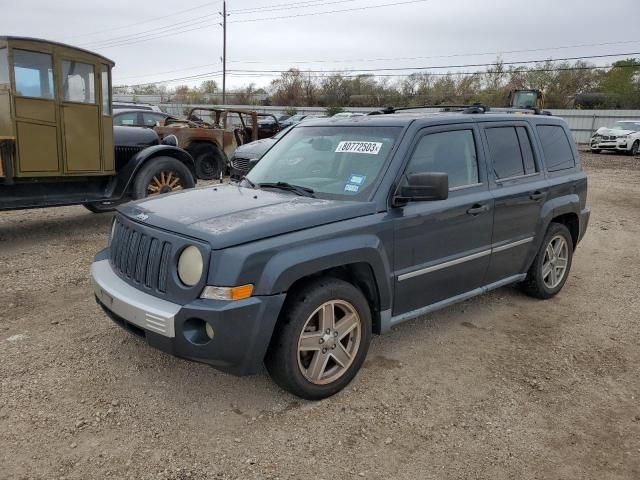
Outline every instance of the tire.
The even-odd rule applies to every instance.
[[[208,144],[197,144],[188,150],[194,159],[196,174],[199,179],[208,180],[219,179],[221,174],[224,170],[225,164],[224,157],[221,151],[216,145]]]
[[[324,278],[312,282],[290,294],[275,330],[265,360],[265,365],[273,380],[282,388],[299,397],[310,400],[319,400],[333,395],[340,391],[350,383],[361,367],[367,354],[371,338],[371,314],[368,302],[361,291],[350,283],[334,278]],[[304,352],[298,348],[304,332],[310,349]],[[319,331],[321,318],[325,318],[330,331],[323,334]],[[328,312],[330,308],[334,313],[333,318],[339,328],[335,329],[330,315],[325,316],[315,311]],[[311,381],[313,365],[319,366],[316,381]],[[347,324],[351,328],[342,338],[340,330],[347,331]],[[338,355],[346,365],[346,369],[337,361]],[[352,321],[347,320],[349,314]]]
[[[640,150],[640,140],[636,140],[633,144],[631,148],[628,152],[628,155],[632,156],[636,156]]]
[[[532,264],[522,285],[523,291],[530,296],[541,299],[548,299],[556,295],[563,287],[568,277],[571,267],[574,248],[572,237],[568,229],[565,225],[558,223],[551,223],[544,238],[539,251]],[[560,241],[564,241],[566,247],[560,255],[555,251],[556,260],[549,262],[549,256],[548,247],[558,246]],[[564,260],[564,269],[561,274],[558,273]]]
[[[135,177],[132,190],[133,199],[139,199],[157,195],[195,187],[195,180],[189,168],[177,159],[170,157],[157,157],[149,160],[138,172]],[[174,182],[177,177],[178,181]]]
[[[591,149],[591,153],[598,154],[602,153],[601,152],[601,150],[599,149]]]
[[[116,210],[116,204],[111,202],[93,202],[91,203],[86,203],[82,205],[91,212],[97,214],[111,212]]]

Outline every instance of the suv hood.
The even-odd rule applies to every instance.
[[[242,158],[259,158],[277,141],[271,138],[267,138],[265,139],[261,139],[241,146],[237,148],[234,152],[233,157]]]
[[[615,129],[604,127],[600,127],[596,132],[596,134],[609,136],[614,135],[618,136],[621,135],[626,135],[630,134],[635,133],[635,132],[631,130]]]
[[[195,238],[207,241],[213,249],[221,249],[282,234],[375,213],[375,203],[335,200],[328,200],[297,196],[291,193],[274,190],[257,190],[231,185],[219,186],[192,190],[164,195],[156,198],[132,202],[118,208],[120,212],[134,221]]]

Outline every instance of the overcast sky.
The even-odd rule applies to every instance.
[[[283,70],[293,66],[308,70],[370,69],[490,63],[499,53],[505,61],[513,61],[640,52],[640,0],[537,0],[528,2],[511,0],[430,0],[409,2],[405,0],[308,0],[228,0],[228,70]],[[0,0],[0,35],[30,36],[60,41],[99,52],[115,61],[114,84],[138,84],[221,71],[222,29],[219,25],[222,2],[199,0],[156,0],[150,1],[112,0],[96,3],[85,0]],[[228,86],[232,88],[252,83],[265,87],[271,77],[265,74],[250,77],[228,76]],[[221,83],[218,76],[168,83],[169,88],[180,83],[198,83],[211,77]],[[605,65],[618,58],[593,59],[597,65]],[[614,42],[622,43],[564,48],[557,47]],[[267,19],[294,15],[305,15],[293,18]],[[343,10],[333,14],[319,14],[332,10]],[[398,5],[372,8],[393,3]]]

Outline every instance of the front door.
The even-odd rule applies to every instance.
[[[424,172],[446,172],[449,176],[449,199],[440,201],[414,202],[407,204],[395,222],[395,290],[393,315],[397,316],[453,298],[472,293],[482,286],[485,273],[489,264],[493,215],[493,200],[487,184],[484,158],[479,140],[479,131],[474,123],[426,129],[418,139],[406,169],[405,174]]]
[[[18,176],[51,176],[58,175],[61,169],[60,162],[60,147],[58,141],[57,112],[53,68],[53,59],[52,54],[12,48],[15,92],[15,102],[14,107],[18,140],[17,149],[19,160]]]
[[[63,138],[65,153],[65,171],[69,173],[84,173],[99,172],[101,168],[101,149],[100,140],[102,128],[100,110],[97,102],[95,65],[72,60],[62,59],[60,63],[62,87],[62,106]]]

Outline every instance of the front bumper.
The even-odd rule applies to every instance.
[[[246,375],[256,373],[261,365],[286,294],[253,297],[235,302],[198,299],[186,305],[180,305],[155,297],[133,287],[121,279],[113,270],[108,260],[99,254],[91,267],[91,278],[97,302],[111,319],[125,329],[145,339],[149,345],[178,357],[211,365],[223,371],[237,375]],[[189,339],[189,322],[194,320],[207,322],[213,328],[214,337],[206,343],[195,343]]]
[[[620,140],[608,141],[597,141],[592,140],[590,146],[591,150],[608,150],[627,151],[632,147],[625,138]]]

